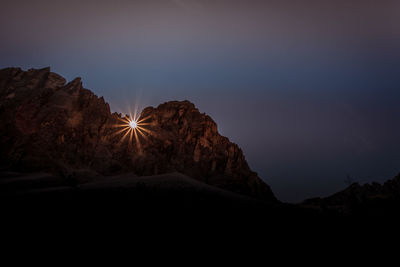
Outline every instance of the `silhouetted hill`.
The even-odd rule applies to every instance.
[[[358,183],[354,183],[344,190],[327,197],[321,198],[316,198],[305,200],[302,204],[303,207],[317,209],[325,213],[337,213],[345,215],[362,215],[375,215],[377,216],[382,215],[399,216],[400,200],[400,174],[383,184],[374,183],[361,185]]]
[[[76,173],[73,180],[67,180],[61,177],[47,173],[28,173],[0,172],[0,196],[2,200],[12,199],[29,200],[22,203],[57,203],[62,206],[66,203],[82,205],[89,203],[98,205],[116,203],[120,205],[129,205],[131,209],[139,209],[143,208],[156,210],[171,209],[180,210],[200,208],[228,210],[232,208],[238,209],[264,207],[265,202],[211,186],[179,173],[174,173],[149,176],[138,176],[132,173],[128,173],[112,176],[102,176],[87,172]]]

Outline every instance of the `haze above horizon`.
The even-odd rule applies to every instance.
[[[217,122],[220,132],[241,147],[251,168],[270,185],[279,200],[296,202],[311,197],[328,195],[344,188],[347,175],[360,182],[385,181],[400,171],[399,139],[400,133],[400,2],[395,0],[377,1],[346,0],[266,1],[247,0],[227,1],[187,0],[117,1],[37,1],[3,0],[0,12],[0,68],[15,66],[26,69],[51,66],[53,72],[61,74],[70,80],[78,76],[82,78],[85,87],[104,97],[114,111],[126,111],[127,107],[137,104],[141,107],[154,106],[167,101],[188,99]]]

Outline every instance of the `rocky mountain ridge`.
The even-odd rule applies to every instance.
[[[152,175],[173,172],[179,172],[211,185],[242,194],[274,202],[277,200],[268,186],[250,169],[240,148],[218,133],[216,124],[208,115],[201,113],[190,101],[173,101],[162,104],[155,108],[151,107],[145,108],[139,116],[144,120],[142,131],[130,134],[120,130],[123,118],[121,114],[111,113],[110,107],[104,100],[83,87],[80,77],[67,83],[64,78],[47,68],[24,71],[19,68],[7,68],[0,70],[0,134],[1,166],[2,170],[51,171],[67,175],[73,170],[88,170],[104,175],[113,175],[126,172],[133,172],[138,175]]]

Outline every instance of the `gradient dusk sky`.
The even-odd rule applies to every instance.
[[[82,77],[84,86],[108,101],[113,111],[126,111],[129,106],[139,102],[140,108],[150,105],[155,106],[166,101],[188,99],[217,122],[220,132],[241,147],[251,168],[269,185],[280,200],[296,202],[311,197],[328,195],[344,188],[347,174],[358,182],[385,181],[400,171],[400,1],[370,0],[283,0],[279,1],[229,0],[200,0],[84,1],[38,1],[0,0],[0,68],[13,66],[25,69],[50,66],[53,72],[57,72],[70,80],[77,76]]]

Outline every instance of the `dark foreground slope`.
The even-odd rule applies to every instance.
[[[4,172],[0,174],[0,208],[3,220],[0,224],[22,224],[25,229],[27,223],[38,222],[41,228],[46,225],[57,228],[64,227],[73,229],[87,227],[91,229],[100,225],[108,227],[124,227],[134,231],[139,231],[131,227],[142,225],[142,229],[157,228],[152,230],[168,233],[172,229],[180,231],[187,229],[197,233],[208,229],[218,232],[232,230],[232,237],[239,232],[256,231],[264,229],[270,225],[279,225],[283,222],[289,223],[295,220],[298,228],[301,221],[308,221],[315,218],[322,218],[320,213],[291,205],[267,202],[228,191],[209,185],[179,173],[173,173],[150,176],[137,176],[132,173],[128,173],[112,176],[93,176],[87,173],[77,174],[73,182],[66,180],[61,177],[46,173],[27,173]],[[84,227],[83,222],[91,224]]]
[[[108,103],[83,87],[79,78],[67,83],[63,77],[51,72],[49,68],[24,71],[18,68],[0,69],[0,160],[2,169],[20,172],[48,172],[67,180],[74,180],[74,174],[87,171],[103,176],[114,176],[118,174],[131,173],[141,176],[175,172],[179,172],[207,184],[223,189],[256,198],[268,202],[276,202],[276,199],[268,186],[249,167],[240,148],[218,133],[216,123],[208,116],[199,112],[192,103],[185,101],[180,102],[176,101],[168,102],[157,107],[144,109],[139,118],[145,119],[145,130],[135,138],[124,138],[125,133],[120,131],[122,114],[111,113]]]
[[[126,209],[127,213],[132,215],[136,212],[148,211],[189,212],[193,210],[197,212],[201,211],[218,212],[261,210],[267,207],[275,208],[281,206],[277,204],[271,204],[249,197],[214,187],[179,173],[173,173],[150,176],[137,176],[132,173],[128,173],[112,176],[102,176],[85,173],[78,174],[73,181],[47,173],[27,173],[1,172],[0,177],[0,197],[3,210],[10,203],[14,210],[16,205],[22,204],[17,210],[25,209],[50,210],[54,208],[61,210],[67,207],[72,208],[78,212],[86,209],[95,212],[98,207],[103,212],[111,212],[118,209]]]

